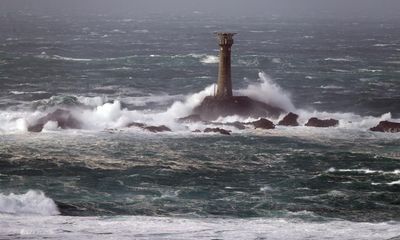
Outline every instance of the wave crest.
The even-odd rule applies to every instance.
[[[40,215],[47,216],[56,215],[60,214],[56,204],[51,198],[46,197],[42,191],[30,190],[24,194],[16,194],[12,193],[8,195],[0,194],[0,213],[20,215]]]

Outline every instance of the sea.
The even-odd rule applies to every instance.
[[[0,239],[319,239],[400,239],[400,133],[373,132],[368,129],[385,120],[400,122],[400,29],[398,20],[383,17],[379,19],[323,17],[240,16],[230,17],[211,16],[198,12],[188,15],[168,15],[150,14],[144,17],[49,15],[20,13],[0,14]],[[180,123],[177,119],[188,115],[207,96],[213,95],[218,71],[218,47],[215,33],[221,31],[236,32],[232,53],[232,70],[234,94],[247,96],[298,114],[300,127],[277,126],[270,130],[248,128],[240,130],[229,124],[236,121],[249,122],[258,120],[250,117],[228,116],[216,120],[220,127],[232,131],[230,136],[213,133],[192,132],[214,126],[209,123]],[[66,110],[83,123],[82,129],[61,129],[54,120],[46,123],[42,132],[28,132],[28,127],[57,108]],[[339,126],[328,128],[304,127],[310,117],[339,119]],[[168,126],[172,132],[153,133],[137,127],[125,127],[131,122]],[[283,115],[269,119],[276,124]]]

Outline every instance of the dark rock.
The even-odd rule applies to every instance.
[[[313,117],[314,118],[310,118],[306,124],[305,125],[305,126],[312,127],[333,127],[338,125],[339,123],[339,121],[335,119],[329,119],[323,120]]]
[[[59,127],[63,129],[79,129],[82,127],[82,123],[73,116],[70,111],[65,110],[61,109],[58,109],[51,113],[50,113],[43,117],[38,119],[33,125],[28,126],[28,131],[33,132],[41,132],[44,126],[47,122],[52,121],[57,122]]]
[[[378,125],[372,128],[370,128],[371,131],[384,132],[390,132],[395,133],[400,132],[400,123],[393,122],[387,121],[380,121]]]
[[[201,118],[201,116],[197,114],[194,114],[181,118],[178,119],[178,122],[184,122],[188,123],[193,122],[199,122],[204,121]]]
[[[281,121],[279,121],[278,125],[287,126],[299,126],[299,124],[297,120],[299,116],[298,115],[291,112],[285,116]]]
[[[267,129],[274,129],[275,127],[275,125],[270,121],[264,118],[262,118],[258,120],[250,123],[250,124],[254,125],[255,128],[258,129],[256,128]]]
[[[201,130],[197,129],[191,132],[195,133],[201,133]]]
[[[170,132],[171,130],[171,129],[164,125],[156,126],[148,126],[145,124],[136,122],[132,122],[128,124],[127,127],[137,127],[154,133],[161,132],[166,132],[166,131]]]
[[[171,132],[171,129],[165,126],[166,125],[163,125],[159,126],[147,126],[142,128],[144,129],[154,133],[160,132],[164,132],[166,131]]]
[[[284,112],[282,109],[278,108],[256,100],[254,100],[246,96],[241,96],[225,97],[221,98],[209,96],[202,101],[202,103],[193,110],[193,114],[198,115],[204,120],[208,120],[208,121],[217,119],[219,117],[223,117],[227,116],[236,115],[248,117],[277,117]]]
[[[230,131],[224,129],[218,128],[207,128],[203,131],[206,133],[211,132],[219,133],[225,135],[230,135]]]
[[[146,126],[145,124],[136,122],[131,122],[133,123],[130,123],[126,126],[129,127],[137,127],[142,128]]]

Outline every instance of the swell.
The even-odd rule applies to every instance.
[[[208,125],[203,123],[189,124],[181,124],[176,120],[182,117],[188,116],[196,106],[198,106],[205,97],[212,95],[215,86],[211,85],[199,92],[185,96],[179,95],[172,96],[168,95],[141,97],[131,97],[112,100],[105,96],[86,97],[82,96],[53,96],[48,99],[32,102],[31,107],[34,111],[24,108],[0,111],[0,119],[3,124],[0,128],[1,133],[11,133],[26,132],[28,126],[34,124],[40,118],[57,109],[65,109],[71,112],[72,116],[83,123],[82,130],[102,131],[106,129],[123,129],[132,122],[146,123],[152,125],[166,125],[174,131],[190,133],[198,128],[204,128]],[[346,129],[364,131],[376,125],[381,121],[385,120],[400,121],[391,117],[391,113],[387,113],[380,116],[363,116],[352,113],[328,112],[312,110],[299,109],[293,104],[289,93],[282,88],[262,71],[259,75],[259,82],[235,91],[239,95],[246,95],[257,100],[279,107],[288,112],[293,111],[300,115],[299,121],[300,125],[304,125],[310,117],[327,118],[334,118],[339,120],[339,125],[336,129]],[[217,123],[229,125],[228,123],[238,121],[245,122],[257,120],[254,119],[236,116],[229,116],[217,120]],[[162,106],[169,101],[176,101],[165,110],[159,108],[151,109],[154,104]],[[59,130],[57,125],[51,124],[47,130]],[[230,130],[237,133],[237,129],[226,126]],[[275,122],[279,119],[270,119]]]

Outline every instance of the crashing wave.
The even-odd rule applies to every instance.
[[[54,96],[48,99],[32,102],[30,110],[10,110],[0,111],[0,122],[1,120],[0,132],[5,133],[25,132],[40,119],[58,109],[63,109],[69,112],[72,118],[82,123],[78,125],[84,130],[101,131],[105,129],[125,128],[132,122],[158,126],[164,124],[174,131],[185,132],[207,127],[207,123],[185,124],[178,123],[177,119],[190,115],[195,107],[199,105],[208,96],[212,96],[215,90],[216,85],[211,85],[199,92],[185,96],[179,95],[170,95],[131,97],[121,98],[113,100],[106,96],[96,96],[92,97],[82,96]],[[334,118],[340,120],[337,129],[367,130],[381,121],[390,120],[399,121],[392,118],[391,114],[387,113],[377,117],[369,116],[362,116],[352,113],[313,111],[296,108],[291,100],[290,94],[283,89],[264,73],[260,71],[258,82],[251,84],[244,88],[235,91],[235,95],[246,95],[255,100],[279,107],[287,112],[296,112],[299,116],[298,122],[302,127],[312,117],[324,119]],[[237,121],[242,122],[248,122],[257,120],[252,118],[236,116],[219,117],[216,122],[225,124]],[[48,131],[59,130],[63,124],[56,124],[57,120],[49,117],[50,124],[45,123],[39,128]],[[154,109],[153,105],[165,107],[170,102],[174,102],[163,111],[162,108]],[[301,132],[301,126],[300,130],[292,128],[293,132],[297,131]],[[279,118],[270,120],[277,122]],[[283,131],[283,128],[278,128],[278,131]]]
[[[0,213],[6,214],[21,215],[40,215],[47,216],[56,215],[60,214],[56,204],[51,198],[46,197],[42,191],[29,190],[26,194],[18,194],[10,193],[9,195],[5,195],[0,193]]]

